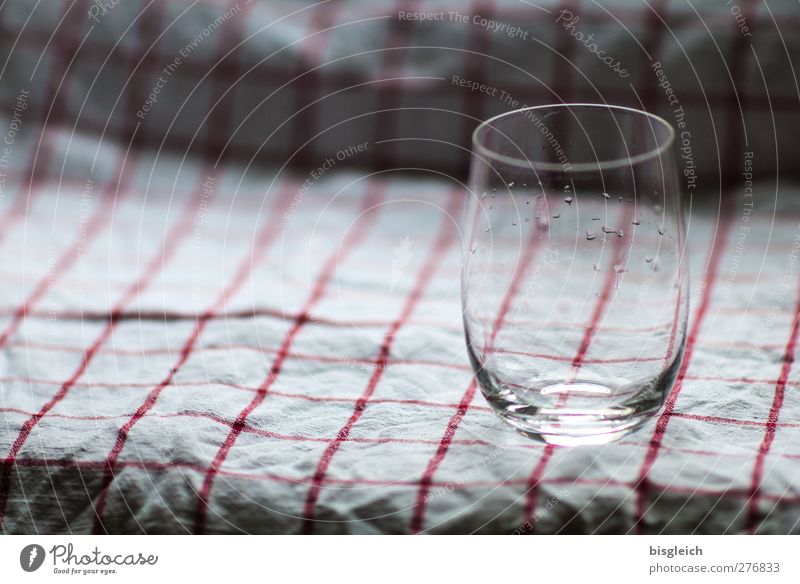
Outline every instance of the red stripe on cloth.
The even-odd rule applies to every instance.
[[[59,68],[52,63],[44,80],[45,89],[43,104],[50,106],[41,126],[41,131],[35,152],[30,154],[30,164],[26,174],[27,180],[21,181],[19,191],[9,212],[0,219],[0,243],[5,238],[14,222],[23,217],[37,193],[41,177],[45,175],[55,152],[57,141],[53,136],[50,140],[45,140],[46,127],[55,128],[63,121],[66,99],[59,93],[70,72],[72,63],[81,43],[79,32],[83,29],[85,14],[84,5],[87,0],[76,0],[65,7],[60,27],[53,32],[52,44],[49,48],[50,61],[63,62],[63,73],[59,79],[57,75]],[[26,183],[29,190],[25,194]]]
[[[663,485],[651,482],[653,488],[664,492],[717,498],[744,499],[749,497],[749,489],[707,488],[699,488],[695,486],[678,486],[671,484]],[[207,468],[196,463],[181,461],[172,461],[166,462],[140,459],[118,462],[118,468],[134,468],[152,471],[167,471],[187,469],[201,473],[206,472]],[[94,470],[104,470],[107,461],[101,460],[52,459],[49,460],[25,458],[18,461],[18,466],[33,467],[46,467],[50,466]],[[309,476],[287,476],[271,474],[259,474],[240,471],[229,471],[221,470],[220,475],[247,480],[277,482],[295,485],[308,483],[313,478]],[[498,481],[476,481],[454,484],[450,482],[435,482],[432,486],[463,490],[475,488],[495,489],[499,487],[518,487],[527,485],[527,479],[509,479]],[[420,486],[418,480],[339,479],[330,477],[325,481],[330,484],[353,486],[405,486],[416,489]],[[632,488],[632,483],[613,479],[597,479],[564,477],[552,478],[549,483],[588,486],[610,486]],[[764,499],[794,504],[800,503],[800,496],[786,497],[784,493],[778,494],[763,493]]]
[[[688,371],[696,344],[700,332],[711,301],[711,297],[723,251],[727,243],[728,236],[733,222],[730,213],[721,218],[719,236],[713,241],[707,265],[705,284],[693,324],[687,338],[683,359],[674,385],[666,401],[665,408],[658,420],[635,485],[636,495],[636,514],[634,526],[637,532],[641,532],[645,516],[649,485],[649,480],[648,476],[657,458],[669,421],[673,415],[676,403]]]
[[[362,437],[348,438],[348,442],[359,443],[440,445],[442,440],[386,436],[374,438]],[[241,429],[244,432],[285,441],[300,442],[330,442],[330,438],[312,436],[283,434],[254,427],[247,424]],[[148,414],[154,418],[166,419],[179,418],[206,418],[231,429],[236,422],[211,413],[199,411],[181,411],[176,413]],[[748,453],[727,453],[685,448],[664,448],[664,450],[686,454],[719,458],[750,458]],[[129,418],[131,414],[105,415],[89,415],[81,416],[49,412],[48,418],[82,421],[99,421]],[[413,400],[397,400],[375,399],[370,403],[393,403],[418,405],[451,409],[458,408],[460,404],[452,404],[425,402],[420,403]],[[470,447],[481,447],[496,446],[494,442],[478,439],[453,439],[449,444]],[[530,443],[510,444],[504,447],[513,449],[538,450],[541,445],[531,442]],[[721,423],[727,423],[750,426],[765,427],[766,423],[727,419],[721,419]],[[35,413],[17,408],[0,408],[0,412],[19,414],[29,416]],[[800,458],[800,453],[774,453],[775,456],[790,459]],[[692,420],[716,422],[716,419],[707,420],[703,417],[676,415]],[[618,443],[636,448],[647,447],[640,443],[623,441]],[[295,397],[301,399],[315,400],[315,398],[298,394],[292,394],[287,397]],[[800,424],[777,424],[778,427],[799,428]],[[339,403],[353,403],[356,399],[336,398]],[[271,391],[269,395],[280,396],[288,396],[285,392]],[[489,409],[470,406],[472,411]]]
[[[330,281],[338,267],[366,238],[378,215],[377,208],[384,194],[380,189],[371,189],[359,213],[362,218],[353,230],[349,231],[342,245],[335,248],[325,264],[312,289],[311,295],[284,339],[267,375],[249,404],[241,411],[215,456],[206,473],[199,492],[195,520],[195,533],[205,532],[208,506],[214,481],[234,444],[246,425],[247,418],[264,400],[281,371],[284,363],[288,357],[293,343],[298,333],[309,320],[310,313],[322,298]]]
[[[175,375],[188,360],[196,343],[212,315],[222,309],[247,281],[254,267],[262,261],[279,234],[279,229],[283,222],[283,212],[291,199],[294,183],[289,182],[281,191],[263,226],[259,231],[248,255],[238,267],[231,282],[204,313],[200,315],[194,328],[181,350],[178,359],[165,378],[153,388],[128,422],[119,429],[115,443],[106,461],[106,470],[95,507],[95,518],[92,532],[97,533],[105,529],[102,520],[102,516],[108,492],[115,475],[116,464],[133,426],[152,409],[163,389],[171,384]]]
[[[189,232],[193,224],[191,211],[196,210],[196,202],[191,200],[186,206],[177,228],[168,235],[159,251],[148,263],[140,278],[130,286],[108,315],[107,323],[97,338],[85,352],[78,367],[56,393],[37,413],[32,415],[23,425],[6,458],[3,462],[2,480],[0,481],[0,527],[2,526],[6,504],[10,491],[10,475],[14,462],[30,433],[39,421],[64,399],[70,390],[85,372],[92,360],[106,341],[110,338],[118,322],[116,315],[137,298],[172,257],[179,243]]]
[[[613,251],[607,269],[608,273],[593,313],[586,328],[577,352],[572,362],[572,370],[571,375],[574,379],[585,360],[589,349],[596,333],[601,324],[611,298],[619,276],[615,269],[615,265],[626,263],[625,252],[632,244],[632,239],[614,238]],[[539,486],[555,449],[555,445],[547,444],[539,461],[531,473],[528,485],[527,495],[522,525],[532,525],[529,533],[533,533],[535,526],[534,516],[539,492]],[[632,206],[627,206],[621,223],[628,225],[632,219],[634,210]],[[559,398],[557,406],[564,406],[569,398],[568,394],[564,393]]]
[[[451,194],[441,230],[409,296],[400,315],[387,332],[383,339],[374,369],[365,390],[357,402],[352,414],[345,424],[339,430],[335,439],[331,441],[318,462],[305,502],[303,516],[303,532],[312,533],[315,523],[316,505],[324,483],[329,466],[344,441],[348,440],[350,432],[363,414],[386,368],[392,345],[397,334],[409,318],[449,248],[455,239],[455,231],[450,221],[462,200],[459,196],[462,192],[458,190]]]
[[[136,154],[132,155],[133,161],[126,164],[128,151],[121,159],[121,166],[116,183],[110,181],[104,192],[98,209],[92,215],[84,231],[80,230],[74,240],[65,253],[60,256],[51,270],[38,282],[33,291],[23,303],[15,312],[10,322],[0,335],[0,347],[4,346],[31,309],[72,266],[80,258],[81,250],[86,248],[89,244],[100,232],[107,222],[112,219],[115,206],[119,201],[120,193],[124,195],[128,193],[134,172],[131,168],[136,166]]]
[[[786,384],[794,362],[800,324],[800,296],[795,309],[794,318],[789,337],[782,358],[782,365],[779,377],[776,385],[772,404],[768,414],[765,434],[759,448],[752,474],[752,480],[750,489],[751,495],[748,505],[748,513],[746,525],[747,532],[756,533],[762,519],[759,508],[761,485],[763,480],[765,459],[769,453],[774,441],[779,418],[784,401]]]
[[[576,73],[571,60],[576,48],[576,41],[570,35],[563,31],[561,26],[556,20],[554,16],[562,10],[569,10],[574,16],[581,17],[581,0],[561,0],[554,8],[553,13],[556,38],[553,49],[551,67],[552,90],[555,94],[555,98],[564,103],[570,103],[573,92],[573,77]]]
[[[373,128],[373,139],[372,166],[379,169],[389,168],[398,161],[393,151],[396,145],[398,122],[402,112],[401,107],[404,92],[398,91],[394,83],[385,88],[386,83],[378,83],[375,87],[377,92]],[[378,72],[378,77],[399,79],[403,77],[403,57],[411,50],[404,46],[408,43],[414,23],[401,21],[398,16],[398,12],[415,13],[418,9],[416,0],[395,0],[389,10],[389,18],[386,24],[388,29],[382,48],[381,63]]]
[[[572,77],[575,73],[572,67],[572,56],[576,48],[574,40],[562,30],[560,25],[555,18],[554,23],[556,31],[556,48],[553,53],[552,68],[553,89],[556,93],[556,97],[564,103],[570,103],[573,90]],[[538,484],[553,452],[553,448],[549,443],[545,448],[531,475],[528,487],[523,519],[523,524],[528,521],[535,508],[538,495]],[[582,6],[580,0],[561,0],[554,8],[554,12],[560,12],[560,10],[568,10],[575,16],[580,16]],[[588,347],[582,347],[586,341],[586,333],[595,326],[593,316],[592,322],[586,332],[578,353],[582,360]],[[577,368],[574,362],[579,359],[577,355],[573,361],[573,371]]]
[[[348,442],[359,443],[440,445],[442,440],[386,436],[374,438],[362,437],[348,438]],[[246,424],[241,431],[280,440],[302,442],[330,442],[330,438],[312,436],[283,434],[254,427]],[[231,429],[236,422],[211,413],[199,411],[181,411],[176,413],[148,414],[154,418],[166,419],[179,418],[205,418]],[[664,450],[686,454],[719,458],[750,458],[748,453],[731,453],[683,448],[664,448]],[[48,418],[82,421],[93,421],[127,419],[133,414],[104,415],[89,415],[81,416],[49,412]],[[699,421],[761,427],[765,427],[767,423],[732,419],[676,414],[674,416]],[[459,404],[424,402],[413,400],[372,399],[371,404],[392,403],[404,405],[417,405],[450,409],[458,408]],[[295,398],[312,401],[323,401],[345,403],[351,403],[358,400],[351,398],[320,398],[271,390],[269,395]],[[450,444],[471,447],[497,446],[494,442],[478,439],[453,439]],[[531,442],[530,443],[510,444],[504,447],[513,449],[538,450],[541,445]],[[0,408],[0,412],[32,416],[33,412],[11,407]],[[800,458],[800,453],[774,453],[774,456],[790,459]],[[622,441],[618,444],[639,448],[648,446],[635,442]],[[776,424],[780,428],[800,428],[800,424]],[[490,408],[470,406],[471,411],[489,411]],[[199,385],[183,383],[174,386]],[[781,498],[777,494],[772,498]],[[18,459],[17,466],[22,465]],[[524,483],[527,487],[527,478]],[[220,470],[219,474],[225,474]]]
[[[656,0],[650,5],[646,5],[649,10],[643,10],[645,36],[643,43],[646,53],[641,60],[640,71],[640,79],[643,80],[639,88],[645,110],[652,111],[657,106],[661,92],[658,79],[652,72],[650,68],[651,64],[658,61],[662,46],[664,35],[668,28],[668,23],[662,21],[666,21],[666,13],[670,0]]]
[[[320,129],[317,125],[318,100],[323,100],[322,89],[322,81],[327,72],[323,64],[324,54],[334,32],[332,28],[339,10],[344,4],[335,2],[325,2],[312,6],[309,18],[310,32],[297,47],[300,52],[297,58],[297,69],[292,77],[295,105],[293,109],[293,129],[292,134],[294,141],[289,152],[293,153],[293,162],[298,168],[305,169],[317,167],[314,157],[314,136]],[[261,68],[270,66],[268,60],[260,64]]]
[[[725,165],[729,168],[739,169],[744,151],[742,147],[746,140],[746,132],[747,95],[743,88],[739,95],[740,88],[747,87],[746,79],[748,50],[751,46],[751,41],[740,32],[737,21],[733,22],[733,46],[730,53],[730,77],[731,87],[728,93],[728,122],[726,126],[729,133],[727,144],[728,149],[724,158]],[[751,36],[755,27],[752,15],[759,0],[743,0],[741,15],[750,26]],[[735,176],[738,183],[739,173],[730,176]]]
[[[465,77],[475,82],[493,85],[494,81],[486,76],[491,72],[491,66],[498,63],[491,58],[491,40],[493,33],[475,24],[474,19],[479,16],[491,21],[496,18],[496,9],[494,0],[473,0],[470,10],[470,24],[467,34],[465,60]],[[486,99],[470,92],[463,92],[463,97],[465,101],[464,114],[460,118],[460,144],[467,146],[471,144],[472,133],[476,125],[484,120],[484,114]],[[519,100],[519,95],[514,97]]]
[[[247,24],[249,13],[257,3],[250,1],[243,5],[239,14],[231,21],[222,26],[218,43],[217,58],[212,66],[213,70],[211,82],[210,117],[207,121],[207,134],[205,148],[205,156],[208,161],[224,155],[223,149],[230,136],[234,119],[233,114],[235,105],[230,97],[241,82],[242,64],[245,40],[247,36]],[[240,0],[229,0],[226,7],[226,12],[240,5]],[[223,102],[229,96],[229,102]]]
[[[417,535],[424,527],[424,517],[427,507],[427,500],[434,476],[445,457],[454,439],[455,434],[473,399],[477,388],[477,381],[473,379],[464,394],[456,411],[449,421],[435,454],[429,461],[420,481],[420,486],[410,524],[410,532]],[[507,315],[523,281],[524,276],[532,264],[539,251],[542,240],[539,236],[538,228],[533,226],[523,254],[515,269],[510,285],[499,308],[490,336],[487,353],[492,350],[497,335],[504,324]]]

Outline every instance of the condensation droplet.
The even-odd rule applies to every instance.
[[[470,254],[474,254],[476,253],[478,249],[478,245],[477,243],[473,243],[470,247],[469,252],[470,250]]]
[[[653,258],[648,256],[647,255],[644,259],[646,263],[651,263],[653,260]]]
[[[508,183],[508,187],[510,188],[514,186],[515,182],[513,181],[512,181]]]
[[[655,204],[653,208],[654,210],[654,212],[659,213],[663,210],[663,207],[659,204]]]
[[[553,219],[557,219],[560,218],[560,213],[556,213],[558,214],[553,214],[552,217]]]
[[[594,221],[599,221],[600,219],[600,217],[592,217],[591,220]]]
[[[616,233],[620,238],[624,238],[624,232],[622,229],[618,229],[616,232]]]
[[[663,236],[665,232],[665,231],[663,227],[659,227],[658,230],[659,235]]]
[[[614,228],[608,227],[607,226],[603,226],[601,229],[603,233],[615,233],[618,231]]]
[[[623,202],[623,197],[621,196],[619,196],[618,199],[619,202]]]
[[[610,199],[610,195],[607,193],[603,192],[602,195],[605,199]]]
[[[597,233],[595,232],[591,232],[587,230],[586,233],[586,239],[590,241],[593,240],[597,237]]]
[[[571,205],[573,198],[568,196],[564,198],[564,202],[568,204],[569,205]]]
[[[632,224],[637,226],[640,225],[640,221],[638,219],[634,219],[632,222]]]
[[[512,221],[512,226],[517,226],[517,222],[516,221]]]
[[[530,222],[530,217],[526,217],[524,218],[526,222]]]

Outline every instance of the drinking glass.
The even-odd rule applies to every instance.
[[[522,434],[555,445],[603,444],[619,438],[639,427],[661,406],[674,381],[683,353],[687,327],[688,287],[682,207],[673,146],[674,130],[664,119],[626,107],[588,104],[562,104],[526,108],[497,116],[480,124],[474,132],[468,198],[464,214],[462,281],[463,316],[468,351],[480,388],[493,409]]]

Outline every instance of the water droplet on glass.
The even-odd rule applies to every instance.
[[[624,238],[624,232],[622,229],[618,229],[616,232],[616,233],[620,238]]]
[[[556,213],[558,214],[553,214],[552,217],[553,219],[557,219],[560,218],[560,213]]]
[[[478,249],[478,245],[477,243],[473,243],[470,247],[469,252],[470,250],[470,254],[474,254],[476,253]]]
[[[623,197],[621,196],[619,196],[618,199],[619,202],[623,202]]]
[[[564,190],[566,191],[570,190],[571,186],[569,183],[564,186]]]
[[[600,219],[600,217],[592,217],[591,220],[594,221],[599,221]]]
[[[487,233],[491,231],[491,227],[487,227],[485,231],[486,233],[487,231]]]
[[[602,195],[605,199],[610,199],[610,195],[607,193],[603,192]]]
[[[663,227],[659,227],[658,230],[659,235],[664,235],[665,231]]]
[[[648,256],[647,255],[644,259],[646,263],[651,263],[653,260],[653,258]]]
[[[586,235],[586,239],[590,241],[596,238],[597,237],[597,233],[595,232],[591,232],[587,230]]]
[[[608,227],[607,226],[603,226],[601,229],[603,233],[615,233],[618,231],[614,228]]]
[[[530,205],[530,200],[527,200],[526,203],[526,205]]]
[[[526,222],[530,222],[530,217],[526,217],[524,218]]]
[[[549,220],[547,216],[545,215],[539,215],[541,216],[537,216],[537,227],[541,230],[547,230],[549,227]]]
[[[615,266],[614,264],[615,278],[615,289],[619,289],[620,278],[623,273],[627,271],[628,270],[625,270],[623,265],[617,264]]]
[[[654,210],[654,212],[659,213],[663,210],[663,207],[659,204],[655,204],[653,208]]]
[[[508,187],[510,188],[514,186],[515,182],[513,181],[512,181],[508,183]]]
[[[573,198],[568,196],[564,198],[564,202],[568,204],[569,205],[571,205]]]
[[[486,192],[484,192],[481,196],[481,197],[479,198],[484,199],[487,197],[488,193]]]
[[[594,271],[598,272],[600,271],[598,266],[595,262],[595,264],[593,264],[593,267]]]
[[[640,225],[640,221],[638,219],[634,219],[632,222],[632,224],[637,226]]]

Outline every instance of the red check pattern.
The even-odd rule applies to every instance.
[[[299,184],[294,179],[275,182],[265,202],[224,189],[237,174],[232,168],[217,177],[218,187],[198,234],[197,217],[208,168],[194,167],[195,179],[172,199],[157,193],[146,203],[119,193],[114,214],[106,217],[101,199],[93,216],[105,217],[79,259],[57,272],[39,263],[35,247],[25,246],[28,289],[37,292],[35,271],[50,284],[22,319],[11,300],[24,286],[4,291],[7,355],[3,383],[3,524],[5,531],[216,532],[557,532],[796,531],[800,494],[794,487],[800,454],[794,450],[800,381],[791,366],[797,337],[797,278],[775,302],[775,284],[797,253],[800,214],[754,222],[743,250],[736,218],[698,211],[690,221],[693,308],[684,363],[665,409],[648,426],[619,443],[598,450],[546,448],[517,437],[489,411],[471,379],[461,335],[455,231],[459,196],[438,181],[340,176],[322,180],[319,187],[340,192],[322,215],[316,205],[291,205]],[[54,192],[68,201],[76,192],[45,182],[27,218],[11,227],[0,253],[15,254],[29,230],[47,231]],[[70,258],[70,238],[82,223],[66,204],[56,235]],[[517,270],[521,279],[537,256],[532,245]],[[770,242],[761,278],[741,277],[760,263]],[[111,178],[108,189],[116,192],[119,175],[137,184],[126,171]],[[132,254],[127,241],[133,231],[142,245]],[[313,233],[293,233],[292,225],[314,225]],[[190,266],[199,253],[205,269],[193,273]],[[770,340],[785,335],[785,347]]]
[[[486,0],[448,7],[422,0],[381,4],[329,2],[310,8],[292,2],[130,3],[93,24],[86,19],[87,2],[47,3],[30,18],[17,1],[0,8],[1,135],[20,88],[32,90],[0,192],[0,350],[0,524],[6,533],[342,533],[684,533],[800,533],[799,374],[794,365],[800,318],[798,189],[761,182],[756,209],[745,216],[740,180],[743,151],[753,151],[758,172],[791,169],[800,122],[796,84],[782,65],[799,47],[796,4],[740,2],[754,38],[741,37],[726,6],[694,8],[678,0],[606,3]],[[591,450],[544,447],[514,435],[486,406],[471,375],[461,330],[458,219],[462,192],[446,174],[463,171],[470,130],[479,119],[510,108],[495,97],[470,92],[449,82],[454,75],[504,89],[525,104],[570,100],[616,102],[673,115],[650,65],[661,60],[692,130],[693,153],[707,190],[695,196],[688,227],[692,281],[689,336],[675,388],[652,423],[619,443]],[[397,13],[443,9],[522,26],[534,40],[522,42],[471,24],[402,22]],[[634,78],[618,80],[566,32],[556,16],[568,9],[610,52],[626,59]],[[238,12],[191,50],[145,117],[137,116],[160,71],[206,25],[231,8]],[[566,357],[575,367],[609,358],[593,350],[592,337],[610,296],[600,298],[578,354]],[[367,149],[301,187],[306,179],[341,148],[364,142]],[[504,305],[510,303],[539,255],[534,245],[527,247]],[[722,59],[709,56],[709,42],[678,43],[712,30]],[[345,166],[378,169],[409,167],[446,175],[347,170]],[[497,330],[515,325],[503,307],[494,318]],[[622,356],[613,360],[662,359],[663,355]]]

